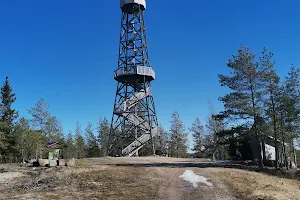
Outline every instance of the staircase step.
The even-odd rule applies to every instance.
[[[136,140],[129,145],[124,149],[122,150],[122,154],[125,156],[129,156],[129,157],[133,155],[148,142],[151,138],[149,133],[145,134],[144,134],[141,136]],[[153,129],[152,130],[152,137],[156,136],[157,132],[157,127]]]

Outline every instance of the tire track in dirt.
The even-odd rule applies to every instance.
[[[178,200],[182,199],[182,189],[180,186],[180,180],[178,176],[180,175],[182,170],[171,168],[166,168],[156,167],[158,168],[154,168],[155,172],[159,178],[159,183],[158,195],[159,199],[174,200]]]

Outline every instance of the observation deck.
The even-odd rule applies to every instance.
[[[131,14],[139,11],[139,10],[143,11],[146,10],[146,0],[120,0],[120,6],[123,12],[126,13]]]
[[[155,80],[155,74],[154,70],[150,67],[140,66],[133,66],[135,67],[130,67],[130,69],[120,68],[114,71],[114,79],[118,81],[123,83],[126,82],[139,82],[137,83],[149,82]]]

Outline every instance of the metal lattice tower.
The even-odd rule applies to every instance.
[[[138,151],[147,143],[151,142],[154,153],[154,145],[152,141],[153,137],[157,134],[157,130],[158,124],[151,87],[151,83],[155,78],[155,72],[150,66],[149,62],[146,35],[146,31],[144,23],[144,12],[146,9],[146,0],[121,0],[121,8],[122,12],[120,40],[119,53],[118,68],[114,73],[114,79],[118,82],[110,131],[108,145],[108,156],[114,156],[118,155],[123,156],[129,156],[138,155]]]

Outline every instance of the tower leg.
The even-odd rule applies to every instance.
[[[156,156],[156,152],[154,143],[152,143],[153,156]]]
[[[138,139],[137,128],[135,128],[135,139],[137,140]],[[136,151],[135,156],[138,157],[139,156],[138,152],[140,151]],[[136,113],[136,112],[135,111],[135,113]]]

